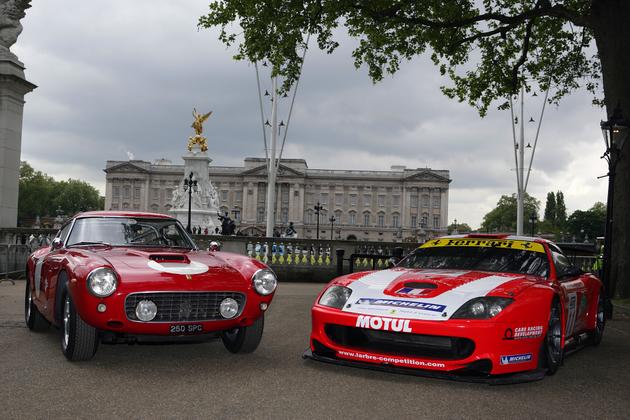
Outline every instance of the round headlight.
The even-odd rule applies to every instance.
[[[485,306],[483,302],[482,301],[478,301],[473,304],[472,304],[470,308],[470,312],[475,316],[480,316],[484,314],[485,310]]]
[[[236,316],[239,310],[237,301],[231,298],[226,298],[221,302],[219,310],[222,317],[228,319],[230,319]]]
[[[154,319],[157,313],[157,306],[153,301],[149,300],[141,300],[137,305],[135,311],[137,318],[142,321],[146,322],[150,321]]]
[[[501,305],[497,303],[494,303],[490,305],[488,311],[491,318],[497,315],[501,312],[503,308]]]
[[[113,270],[104,267],[93,270],[88,276],[87,280],[88,288],[91,293],[98,297],[107,297],[114,293],[117,287],[117,277]]]
[[[269,269],[262,269],[253,274],[252,280],[254,288],[259,294],[264,295],[268,295],[274,292],[277,286],[277,279],[274,273]]]
[[[343,286],[333,285],[326,290],[322,295],[319,301],[320,305],[341,309],[346,303],[352,293],[352,290],[348,288]]]

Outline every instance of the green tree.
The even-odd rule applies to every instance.
[[[496,232],[507,233],[516,231],[516,216],[517,202],[516,193],[510,196],[502,195],[498,202],[496,207],[484,216],[480,230],[486,232]],[[526,220],[529,220],[529,215],[534,214],[537,222],[538,220],[538,213],[540,204],[538,200],[526,193],[524,203],[524,213],[526,216]],[[529,232],[527,224],[523,231]]]
[[[68,217],[80,211],[104,209],[104,199],[95,188],[83,181],[70,179],[66,181],[56,181],[51,177],[39,171],[34,170],[27,162],[21,162],[20,172],[18,206],[18,225],[23,225],[28,221],[32,221],[37,217],[54,216],[59,207]]]
[[[456,231],[460,234],[468,233],[472,231],[471,227],[466,223],[451,223],[447,228],[448,233],[453,235],[454,231]]]
[[[597,202],[590,209],[585,211],[581,210],[574,211],[567,220],[568,233],[579,242],[586,240],[594,242],[597,237],[603,236],[605,232],[606,207],[602,202]]]
[[[556,193],[556,226],[561,229],[563,229],[566,223],[567,219],[567,213],[563,194],[561,190]]]
[[[556,197],[554,192],[548,192],[546,200],[544,215],[543,220],[549,224],[550,226],[554,227],[556,223]]]
[[[626,76],[630,65],[630,0],[437,0],[416,1],[396,0],[315,0],[293,1],[271,0],[224,0],[210,2],[210,11],[198,20],[201,27],[221,27],[219,38],[225,44],[239,46],[235,58],[253,61],[267,60],[272,64],[272,74],[285,76],[284,89],[290,87],[300,73],[302,60],[301,50],[306,47],[308,36],[312,35],[321,49],[331,54],[338,46],[338,26],[344,26],[349,35],[360,40],[353,54],[355,66],[366,65],[373,81],[381,80],[386,73],[395,73],[403,62],[430,50],[430,57],[442,74],[450,78],[452,84],[440,87],[446,95],[475,106],[483,117],[494,100],[501,109],[508,109],[510,98],[522,88],[526,91],[550,89],[549,101],[557,103],[563,96],[582,87],[596,95],[600,94],[600,80],[605,97],[593,100],[606,106],[608,116],[618,107],[628,119],[630,115],[630,79]],[[624,284],[618,288],[622,297],[630,297],[630,247],[625,246],[630,234],[630,217],[616,217],[614,227],[612,258],[612,281],[623,278]],[[629,214],[630,159],[622,159],[617,167],[614,214]]]

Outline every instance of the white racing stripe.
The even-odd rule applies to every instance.
[[[489,292],[499,286],[517,277],[492,275],[469,282],[445,292],[433,298],[421,298],[401,297],[385,295],[383,291],[389,284],[406,272],[390,270],[383,270],[368,275],[352,283],[348,286],[353,292],[343,311],[352,313],[410,319],[445,321],[449,319],[455,311],[472,298],[484,296]]]

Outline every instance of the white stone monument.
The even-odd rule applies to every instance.
[[[209,233],[214,233],[216,227],[220,227],[219,218],[219,204],[217,192],[209,178],[208,166],[212,160],[208,157],[207,152],[206,138],[202,136],[202,124],[211,114],[197,114],[195,109],[193,113],[195,120],[192,126],[196,130],[196,135],[189,138],[188,153],[182,157],[185,163],[184,177],[180,182],[178,188],[173,192],[171,213],[186,227],[188,222],[189,198],[189,191],[184,189],[184,179],[188,178],[191,172],[193,176],[193,180],[197,181],[197,190],[192,192],[191,201],[191,229],[201,227],[202,232],[207,228]]]
[[[18,59],[16,55],[9,51],[10,46],[14,44],[22,30],[20,19],[25,16],[25,10],[30,7],[30,0],[0,0],[0,227],[15,227],[17,223],[19,173],[21,154],[21,143],[24,97],[29,92],[37,87],[25,79],[24,66]]]

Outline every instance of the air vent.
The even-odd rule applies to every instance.
[[[189,263],[189,261],[187,257],[183,255],[163,254],[155,254],[149,256],[149,259],[160,263],[166,262],[179,263]]]
[[[403,286],[415,289],[436,289],[437,285],[433,283],[421,282],[406,282]]]

